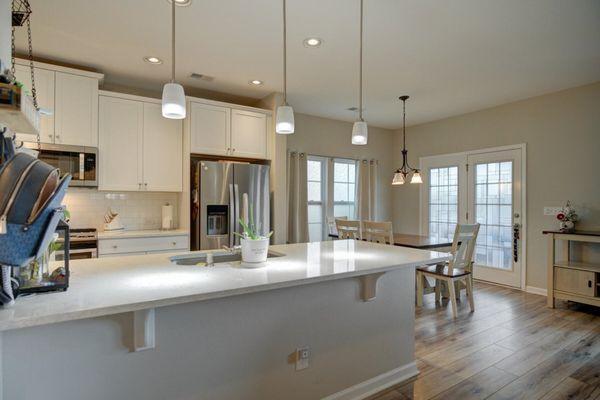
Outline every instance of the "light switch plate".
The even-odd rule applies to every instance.
[[[296,360],[295,367],[296,371],[299,371],[308,368],[309,364],[309,358],[310,354],[309,349],[308,347],[303,347],[301,348],[297,348],[296,351]]]

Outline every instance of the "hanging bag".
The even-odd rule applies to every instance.
[[[23,266],[38,258],[51,241],[57,225],[62,215],[61,203],[71,178],[69,174],[59,180],[59,170],[25,153],[18,153],[0,167],[0,264],[15,267]]]

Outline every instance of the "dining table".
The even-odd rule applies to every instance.
[[[452,246],[452,242],[445,238],[441,238],[434,236],[399,233],[395,233],[393,236],[395,246],[399,246],[427,250],[439,250],[444,248],[448,248]],[[336,233],[330,233],[329,237],[335,239],[339,237]]]

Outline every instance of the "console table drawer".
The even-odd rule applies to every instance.
[[[554,276],[555,280],[554,285],[556,290],[576,294],[592,297],[595,295],[596,275],[594,272],[588,271],[564,268],[559,267],[555,267],[555,272]]]

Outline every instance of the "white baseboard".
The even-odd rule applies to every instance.
[[[525,289],[526,292],[539,295],[546,296],[547,296],[547,289],[530,286],[526,286]]]
[[[360,400],[379,392],[413,377],[419,373],[415,362],[413,362],[384,373],[326,397],[322,400]]]

